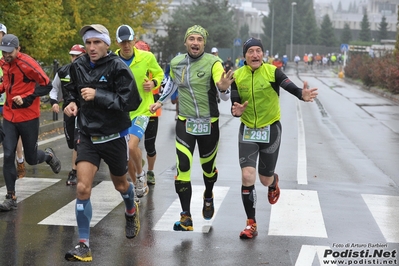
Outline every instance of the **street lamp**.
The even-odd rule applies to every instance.
[[[271,34],[271,44],[270,55],[273,56],[273,50],[274,34],[274,5],[272,5],[272,19]]]
[[[298,5],[297,4],[296,2],[292,2],[292,7],[291,22],[291,33],[290,48],[290,59],[292,62],[292,51],[293,47],[292,49],[293,43],[293,26],[294,10],[294,6]]]

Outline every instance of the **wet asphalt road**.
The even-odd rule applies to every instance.
[[[230,115],[229,102],[221,102],[221,137],[217,165],[220,176],[215,188],[216,213],[212,221],[204,221],[201,215],[203,185],[197,150],[194,156],[192,182],[194,188],[192,201],[194,232],[173,232],[173,222],[179,219],[180,206],[174,189],[175,161],[174,136],[174,105],[165,104],[160,123],[157,141],[156,185],[150,188],[149,194],[140,201],[141,231],[136,238],[129,240],[124,235],[124,205],[110,182],[106,165],[102,165],[96,177],[92,197],[99,201],[94,206],[90,243],[93,254],[93,265],[295,265],[299,266],[322,265],[399,265],[396,256],[399,246],[399,177],[398,173],[399,151],[399,107],[397,103],[362,90],[357,86],[345,82],[328,70],[300,72],[298,76],[291,70],[286,72],[298,86],[305,80],[313,87],[319,87],[319,97],[315,103],[299,102],[285,91],[281,91],[283,138],[276,172],[280,175],[281,198],[273,207],[267,201],[267,189],[257,181],[257,218],[259,235],[253,240],[239,240],[239,232],[244,229],[246,217],[242,206],[240,192],[241,183],[237,149],[237,136],[239,120]],[[64,182],[71,167],[70,154],[60,129],[39,140],[39,148],[52,147],[62,162],[62,172],[55,176],[47,165],[27,166],[27,176],[17,181],[18,210],[0,213],[0,265],[76,265],[64,260],[64,254],[76,244],[78,235],[74,222],[73,202],[75,198],[75,187],[67,187]],[[4,180],[0,178],[0,193],[5,194]]]

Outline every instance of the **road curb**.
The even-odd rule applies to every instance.
[[[39,134],[43,134],[44,133],[49,132],[58,128],[64,127],[63,126],[63,121],[61,121],[57,120],[57,121],[50,122],[46,124],[40,125],[39,130]]]

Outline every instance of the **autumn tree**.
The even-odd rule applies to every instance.
[[[97,23],[103,24],[109,30],[111,38],[114,40],[117,27],[122,24],[129,24],[135,31],[138,37],[144,33],[153,30],[151,27],[143,27],[146,25],[151,25],[158,20],[165,7],[162,0],[149,0],[145,1],[135,0],[119,0],[116,4],[114,1],[102,0],[90,1],[92,0],[55,0],[51,1],[43,0],[30,1],[22,0],[15,0],[11,1],[0,1],[0,10],[7,10],[7,12],[0,11],[0,16],[1,20],[8,28],[8,32],[14,34],[19,37],[21,47],[22,51],[30,55],[36,59],[47,64],[51,64],[55,58],[62,63],[69,63],[69,58],[68,51],[73,44],[78,43],[82,43],[82,39],[77,32],[83,25]],[[115,49],[117,45],[113,44],[110,49]]]

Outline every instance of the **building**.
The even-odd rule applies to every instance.
[[[397,30],[397,17],[399,1],[397,0],[362,0],[353,6],[352,10],[344,10],[338,11],[334,9],[331,3],[315,3],[315,12],[318,25],[320,25],[325,14],[328,14],[334,27],[339,33],[344,27],[347,22],[350,28],[355,32],[361,31],[361,24],[364,15],[364,11],[366,11],[370,25],[370,29],[372,32],[372,36],[376,34],[379,30],[379,26],[382,20],[383,16],[385,16],[388,27],[388,31],[392,37],[396,36]]]

